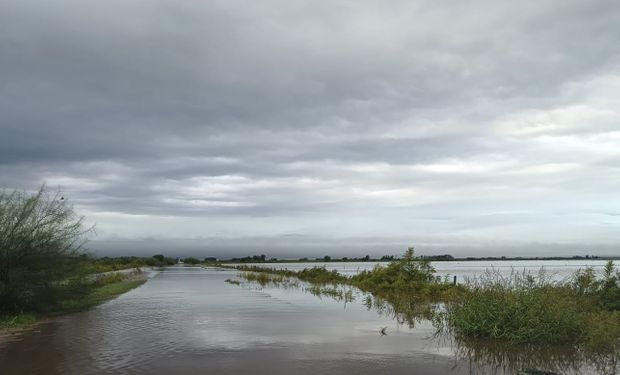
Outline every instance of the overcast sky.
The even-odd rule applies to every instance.
[[[89,248],[99,254],[147,254],[244,255],[261,252],[269,256],[399,254],[413,244],[423,253],[451,253],[455,255],[530,255],[579,254],[620,255],[620,3],[614,1],[342,1],[261,1],[147,0],[65,1],[0,0],[0,186],[34,191],[42,183],[61,191],[98,231]]]

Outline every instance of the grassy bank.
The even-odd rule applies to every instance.
[[[78,311],[82,311],[112,299],[141,285],[146,282],[146,278],[140,273],[136,273],[131,275],[125,276],[118,274],[114,274],[106,276],[90,284],[86,285],[76,286],[68,289],[58,301],[37,311],[0,315],[0,329],[24,328],[38,322],[42,319]]]
[[[34,314],[28,313],[19,313],[21,314],[16,314],[0,316],[0,329],[5,328],[19,328],[28,326],[33,324],[37,322],[37,318]]]
[[[56,315],[85,310],[114,298],[143,284],[147,279],[135,279],[133,280],[129,280],[119,281],[98,287],[94,289],[84,296],[81,296],[60,301],[59,307],[51,312],[52,314]]]

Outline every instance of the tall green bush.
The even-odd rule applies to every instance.
[[[377,265],[373,270],[369,271],[365,270],[354,276],[353,277],[353,282],[363,288],[370,290],[379,290],[384,289],[392,291],[394,290],[409,291],[413,292],[427,290],[433,286],[439,281],[435,275],[435,270],[431,265],[429,259],[420,259],[415,257],[413,248],[409,248],[402,258],[390,262],[388,266]]]
[[[35,193],[16,191],[0,191],[0,312],[12,312],[37,309],[58,298],[59,293],[76,285],[75,279],[80,276],[79,251],[84,243],[85,235],[91,229],[84,229],[83,218],[77,215],[70,204],[58,193],[51,193],[43,186]]]

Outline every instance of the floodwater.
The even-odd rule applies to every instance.
[[[438,276],[451,278],[457,275],[457,282],[463,282],[469,278],[473,278],[481,275],[487,271],[495,272],[505,277],[509,276],[513,272],[537,275],[542,268],[549,278],[556,281],[566,280],[577,270],[592,267],[597,275],[601,275],[607,262],[603,260],[581,260],[537,260],[475,261],[443,261],[431,262]],[[343,275],[353,275],[364,270],[370,270],[378,264],[387,266],[388,262],[310,262],[304,263],[251,263],[245,264],[279,269],[300,270],[324,265],[329,270],[336,270]],[[617,270],[619,262],[615,262]]]
[[[429,320],[398,311],[386,303],[354,289],[347,289],[346,297],[309,289],[304,284],[263,286],[241,280],[237,271],[192,267],[172,267],[161,271],[142,286],[91,310],[54,319],[0,344],[0,374],[176,374],[400,374],[515,374],[520,370],[533,366],[563,373],[615,373],[615,358],[591,359],[563,349],[525,348],[521,351],[482,343],[459,343],[449,337],[432,337],[435,330]],[[240,285],[226,283],[226,279],[240,280]],[[610,361],[613,370],[605,370],[602,365]]]

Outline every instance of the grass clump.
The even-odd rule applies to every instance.
[[[486,337],[520,343],[540,342],[551,343],[574,341],[582,335],[584,320],[581,308],[570,291],[565,288],[535,282],[526,276],[514,275],[506,280],[497,275],[488,275],[480,283],[472,284],[460,302],[451,306],[450,323],[458,334],[467,336]]]
[[[613,272],[613,263],[609,262],[604,277],[597,279],[591,268],[576,272],[569,281],[552,283],[542,272],[536,277],[526,274],[513,274],[507,279],[492,271],[468,283],[466,291],[461,298],[449,304],[445,316],[447,325],[457,336],[472,337],[483,337],[517,343],[557,344],[561,343],[582,344],[592,348],[605,349],[620,348],[620,313],[617,309],[618,274]]]
[[[307,268],[301,271],[296,275],[299,279],[313,283],[321,284],[325,284],[332,283],[330,284],[345,283],[349,280],[347,277],[340,274],[336,270],[328,271],[325,266],[319,267]]]
[[[296,279],[294,279],[281,273],[275,273],[275,274],[264,272],[249,271],[245,271],[237,275],[247,281],[251,282],[255,282],[264,287],[271,284],[276,286],[285,287],[293,287],[298,285]],[[236,285],[240,285],[240,282],[236,280],[231,280],[229,279],[225,281]]]
[[[376,265],[372,271],[365,270],[354,276],[352,280],[361,286],[369,286],[373,288],[404,289],[419,290],[440,280],[434,275],[435,270],[431,265],[429,260],[419,260],[414,257],[413,248],[410,248],[401,259],[392,262],[387,266]]]
[[[251,272],[243,272],[240,276],[246,280],[252,282],[256,282],[262,286],[268,285],[269,283],[276,284],[282,283],[285,280],[286,276],[278,274],[274,274]]]

